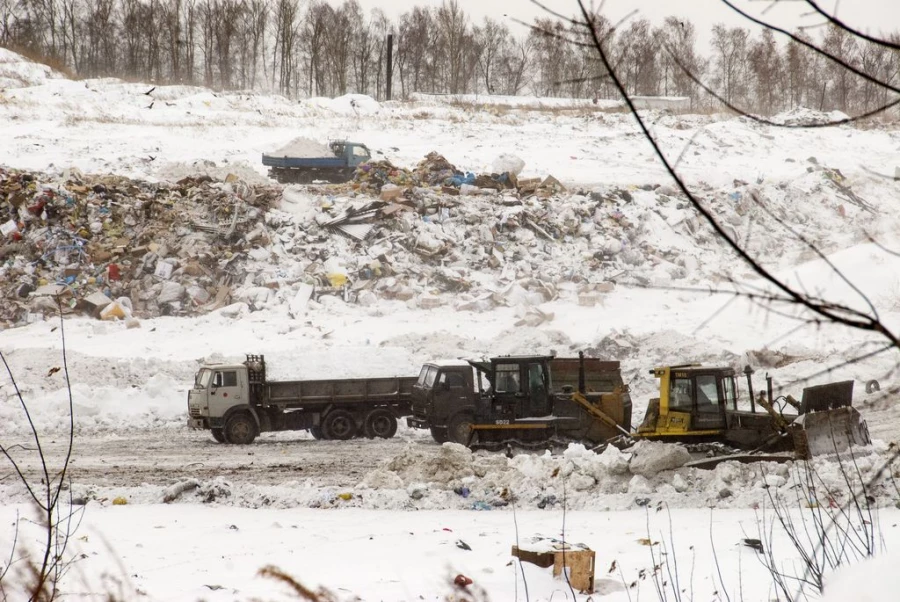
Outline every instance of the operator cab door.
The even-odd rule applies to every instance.
[[[528,417],[543,417],[552,414],[552,406],[549,393],[548,378],[545,368],[545,364],[534,362],[527,365],[527,376],[528,396],[530,403]]]
[[[233,369],[223,369],[221,370],[215,370],[209,386],[209,393],[210,405],[216,404],[225,407],[246,403],[248,402],[243,399],[241,384],[238,371]]]
[[[517,363],[498,363],[495,368],[493,393],[494,419],[499,420],[512,420],[521,416],[528,411],[521,406],[525,395],[522,388],[522,366]]]
[[[723,429],[726,425],[725,411],[727,399],[725,381],[732,379],[716,374],[696,374],[694,378],[694,386],[695,402],[692,414],[692,430],[700,430]]]

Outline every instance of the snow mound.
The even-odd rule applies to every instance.
[[[823,112],[803,107],[799,107],[788,111],[777,114],[771,120],[776,123],[784,125],[813,125],[831,123],[848,119],[848,115],[840,111]]]
[[[222,181],[230,181],[235,176],[240,180],[251,185],[266,185],[271,184],[270,180],[259,173],[255,168],[245,161],[218,164],[212,161],[200,159],[192,162],[184,162],[174,161],[162,163],[155,173],[156,178],[173,183],[188,177],[205,176]]]
[[[895,550],[886,554],[864,560],[856,564],[847,565],[839,568],[826,578],[824,595],[821,602],[842,602],[846,600],[854,600],[860,602],[873,602],[890,599],[894,595],[888,592],[897,592],[900,588],[900,573],[895,570],[897,562],[900,558]]]
[[[91,433],[132,428],[139,430],[182,427],[184,420],[184,400],[195,366],[189,362],[179,362],[150,358],[107,358],[91,357],[69,350],[67,354],[69,378],[71,383],[76,432]],[[66,432],[69,426],[68,397],[64,371],[60,370],[62,357],[42,349],[16,349],[5,353],[23,398],[31,409],[31,417],[39,428],[47,432]],[[30,431],[28,417],[23,412],[8,375],[4,374],[0,381],[0,419],[8,433],[26,433]]]
[[[308,99],[306,102],[314,106],[319,107],[340,115],[372,115],[380,112],[382,108],[380,104],[370,96],[359,94],[349,94],[335,98],[316,97]]]
[[[435,457],[427,457],[423,455],[411,445],[399,455],[387,463],[386,469],[393,472],[402,478],[405,482],[426,480],[439,483],[446,483],[475,474],[473,464],[473,452],[460,444],[449,442],[443,445],[439,454]],[[377,477],[366,477],[370,482]]]
[[[629,465],[629,469],[633,474],[645,477],[652,477],[663,471],[679,468],[691,460],[689,452],[680,445],[649,441],[640,441],[631,449],[632,455]]]
[[[10,50],[0,47],[0,90],[5,89],[22,88],[41,85],[49,79],[60,79],[65,77],[44,64],[34,62]]]

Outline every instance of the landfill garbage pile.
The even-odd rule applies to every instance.
[[[144,182],[117,176],[86,175],[71,169],[58,176],[0,168],[0,290],[5,301],[0,308],[0,324],[13,325],[28,322],[41,314],[82,312],[104,319],[132,320],[129,325],[137,326],[136,317],[197,314],[229,303],[231,284],[245,277],[244,265],[256,248],[270,244],[263,223],[264,214],[281,193],[277,187],[248,185],[234,177],[218,182],[207,176],[185,178],[173,184]]]
[[[538,306],[562,296],[585,306],[600,305],[617,284],[638,286],[707,285],[730,280],[743,268],[723,241],[702,220],[681,192],[670,185],[646,185],[639,187],[598,186],[588,190],[569,191],[553,177],[523,178],[512,172],[490,175],[463,174],[443,157],[431,152],[414,170],[404,170],[382,161],[361,167],[353,182],[330,187],[301,189],[312,212],[305,215],[271,215],[269,223],[276,231],[273,254],[282,260],[299,253],[314,261],[328,259],[325,269],[328,280],[348,287],[346,299],[372,306],[377,299],[397,299],[423,310],[449,304],[460,310],[488,311],[500,305],[521,309],[520,325],[536,326],[553,320],[554,315]],[[802,224],[803,237],[826,250],[862,238],[864,227],[879,214],[837,170],[819,165],[810,157],[807,171],[793,182],[735,182],[724,190],[700,184],[694,190],[730,236],[747,242],[765,265],[802,261],[809,252],[804,243],[787,233],[784,224]],[[502,176],[508,180],[498,188],[476,185],[486,179],[497,184]],[[839,236],[834,233],[835,220],[845,224]],[[816,204],[817,212],[809,212],[809,202]],[[303,291],[304,305],[311,292]]]
[[[673,185],[599,186],[586,190],[567,190],[555,177],[521,177],[522,162],[508,155],[494,163],[503,174],[464,174],[438,153],[430,153],[415,169],[405,170],[383,162],[366,164],[347,184],[322,187],[252,186],[234,176],[218,182],[208,176],[188,177],[171,184],[155,184],[111,176],[86,176],[76,172],[58,176],[0,170],[0,204],[7,213],[0,221],[0,285],[7,302],[0,311],[0,324],[17,325],[56,309],[54,295],[62,295],[65,311],[83,311],[107,320],[194,314],[217,310],[233,317],[264,308],[285,307],[294,319],[335,299],[369,308],[389,299],[420,310],[445,306],[464,311],[489,311],[500,306],[515,308],[520,326],[537,326],[554,321],[554,310],[543,304],[560,298],[585,306],[599,306],[616,286],[714,285],[743,276],[743,267]],[[880,213],[840,172],[809,159],[802,175],[790,181],[738,182],[721,189],[699,184],[694,190],[730,236],[743,241],[767,266],[792,265],[810,257],[805,243],[785,233],[785,224],[799,224],[805,239],[826,252],[861,239]]]
[[[413,170],[398,168],[386,160],[370,162],[362,165],[357,169],[352,186],[354,190],[378,194],[386,187],[438,187],[446,194],[452,195],[469,193],[476,194],[484,190],[518,189],[517,175],[524,166],[524,162],[517,158],[506,156],[495,162],[494,173],[477,175],[471,172],[463,172],[437,152],[430,152]],[[541,184],[541,180],[527,182],[524,186],[534,192]]]

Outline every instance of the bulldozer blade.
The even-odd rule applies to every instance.
[[[834,409],[801,414],[791,425],[795,450],[799,459],[809,459],[815,456],[842,453],[853,447],[865,446],[871,443],[867,426],[860,414],[854,407],[848,405]]]

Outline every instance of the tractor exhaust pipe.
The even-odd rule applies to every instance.
[[[767,391],[767,396],[770,407],[774,407],[773,402],[774,404],[773,393],[773,377],[766,373]]]
[[[753,390],[752,377],[753,372],[752,368],[747,364],[744,369],[744,373],[746,376],[751,406],[751,410],[754,414],[756,412],[754,392]]]
[[[584,352],[579,350],[579,363],[578,386],[578,390],[582,395],[585,394],[585,373]]]

